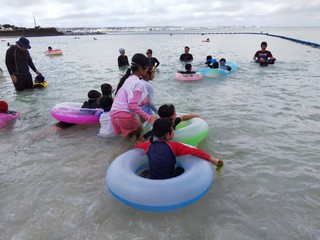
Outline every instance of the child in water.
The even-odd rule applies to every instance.
[[[178,124],[182,121],[185,121],[196,117],[201,118],[201,116],[196,114],[182,115],[184,116],[177,117],[177,116],[174,105],[170,104],[163,104],[165,105],[161,105],[158,110],[158,114],[160,118],[166,118],[171,120],[173,129],[175,129]],[[152,130],[150,130],[137,140],[139,141],[137,142],[142,142],[148,139],[149,139],[152,134]]]
[[[158,111],[154,103],[154,98],[152,85],[148,82],[151,81],[152,81],[154,77],[155,67],[149,66],[147,71],[146,75],[142,78],[148,93],[148,96],[150,100],[150,102],[142,106],[142,110],[151,115],[153,115],[155,112],[157,115]]]
[[[103,98],[105,96],[113,98],[112,97],[112,95],[113,89],[111,85],[107,83],[105,83],[101,85],[101,90]]]
[[[101,98],[101,93],[95,90],[90,90],[88,93],[88,101],[85,101],[82,106],[81,108],[100,108],[99,102],[100,96]]]
[[[176,168],[176,157],[190,154],[206,160],[212,163],[217,166],[216,171],[220,171],[223,166],[223,162],[221,159],[217,159],[213,157],[207,153],[199,149],[185,145],[181,143],[177,142],[170,142],[174,137],[174,130],[170,119],[161,118],[156,120],[153,125],[152,135],[150,141],[138,144],[134,148],[140,148],[144,149],[144,152],[148,155],[150,172],[150,179],[165,179],[172,178],[179,175],[183,173],[184,170],[180,168]]]
[[[193,74],[197,72],[193,71],[192,70],[192,65],[188,63],[188,64],[185,65],[185,67],[186,71],[184,71],[178,70],[177,73],[184,74]]]
[[[80,113],[84,115],[95,115],[96,113],[96,111],[92,109],[100,108],[99,100],[101,96],[101,93],[95,90],[90,90],[88,93],[88,100],[84,102],[81,108]]]
[[[100,98],[100,105],[104,112],[100,114],[99,118],[100,126],[100,130],[98,134],[98,136],[105,137],[111,137],[115,136],[115,134],[111,121],[110,117],[109,112],[112,106],[113,101],[112,97],[106,96],[104,96]]]
[[[0,101],[0,129],[4,127],[12,120],[18,118],[20,114],[18,112],[14,111],[9,111],[7,102],[3,101]]]
[[[36,88],[43,88],[47,86],[49,84],[45,81],[45,77],[41,75],[39,75],[34,78],[34,83],[33,87]]]

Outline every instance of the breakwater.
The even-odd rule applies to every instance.
[[[52,27],[53,28],[26,28],[17,30],[7,31],[0,31],[0,36],[7,36],[5,37],[12,36],[19,36],[30,37],[49,36],[60,36],[65,34],[63,32],[59,32],[57,29]]]

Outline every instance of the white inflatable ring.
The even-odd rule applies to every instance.
[[[122,202],[130,206],[141,210],[162,212],[181,208],[191,204],[203,196],[209,189],[213,181],[213,176],[212,169],[208,161],[199,158],[191,155],[180,157],[177,158],[177,165],[183,167],[186,172],[174,178],[162,180],[152,180],[138,176],[137,173],[148,167],[148,158],[142,149],[134,149],[126,152],[117,157],[110,165],[106,174],[106,184],[108,189],[112,194],[116,198]]]

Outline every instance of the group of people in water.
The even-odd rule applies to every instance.
[[[82,109],[93,108],[102,108],[103,110],[99,117],[100,125],[99,136],[108,137],[121,134],[128,138],[135,136],[139,143],[135,147],[144,149],[149,158],[150,174],[150,178],[155,179],[164,179],[173,177],[181,174],[181,170],[176,168],[176,157],[184,155],[191,154],[207,160],[217,166],[217,170],[220,170],[223,165],[223,160],[215,158],[201,150],[178,143],[169,142],[174,138],[174,131],[175,127],[179,122],[200,116],[193,114],[177,117],[173,104],[164,104],[157,109],[154,104],[152,87],[149,82],[153,79],[155,70],[160,64],[158,60],[152,56],[152,50],[148,48],[146,55],[139,53],[134,54],[130,64],[125,53],[125,49],[119,48],[118,67],[128,67],[124,76],[120,80],[115,90],[107,83],[101,85],[101,93],[95,89],[88,92],[88,100],[83,103]],[[7,50],[6,57],[6,64],[13,83],[17,91],[33,87],[32,77],[29,71],[29,67],[36,73],[39,78],[43,75],[35,67],[28,51],[31,47],[28,39],[22,37],[12,46]],[[261,43],[261,50],[254,55],[254,60],[260,63],[270,64],[274,63],[275,59],[270,52],[266,50],[266,42]],[[209,56],[205,65],[212,68],[222,67],[229,71],[232,69],[226,65],[226,61],[223,57],[218,61]],[[186,46],[183,53],[180,57],[180,61],[188,62],[193,60],[193,56],[189,52],[190,48]],[[142,130],[141,122],[147,121],[153,124],[152,130],[146,134],[140,137]],[[186,73],[192,73],[192,67],[189,62],[186,66]]]
[[[112,88],[109,84],[101,84],[101,92],[107,86],[109,91],[101,94],[95,90],[90,90],[88,94],[89,100],[84,103],[82,107],[103,108],[104,112],[100,115],[100,123],[101,127],[98,135],[103,136],[112,136],[120,134],[129,138],[135,136],[139,143],[135,148],[143,148],[149,158],[150,174],[150,178],[155,179],[164,179],[173,177],[181,173],[181,169],[175,167],[177,157],[182,155],[191,154],[201,157],[211,162],[216,165],[218,170],[223,166],[223,160],[215,158],[201,150],[178,143],[170,143],[174,136],[174,130],[176,125],[181,122],[199,116],[193,114],[177,117],[175,109],[173,105],[164,104],[157,109],[152,101],[152,98],[148,89],[148,80],[153,79],[155,66],[150,63],[150,58],[140,53],[136,53],[133,57],[130,65],[125,74],[120,80],[114,93],[114,97],[111,96]],[[142,129],[141,122],[147,121],[153,124],[152,130],[141,136]],[[106,98],[110,99],[107,102]],[[89,101],[92,101],[90,106]],[[139,119],[135,116],[138,115]]]

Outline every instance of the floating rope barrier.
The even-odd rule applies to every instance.
[[[317,48],[320,48],[320,44],[303,40],[301,40],[289,37],[273,34],[266,33],[262,32],[204,32],[178,31],[158,31],[160,32],[155,31],[151,31],[149,32],[132,32],[120,33],[123,34],[134,34],[132,35],[138,34],[136,35],[145,34],[168,34],[172,35],[183,34],[191,34],[198,35],[196,34],[207,35],[213,35],[232,34],[245,34],[264,35],[274,37],[276,37],[287,40]],[[112,34],[116,34],[118,33],[114,33]]]

